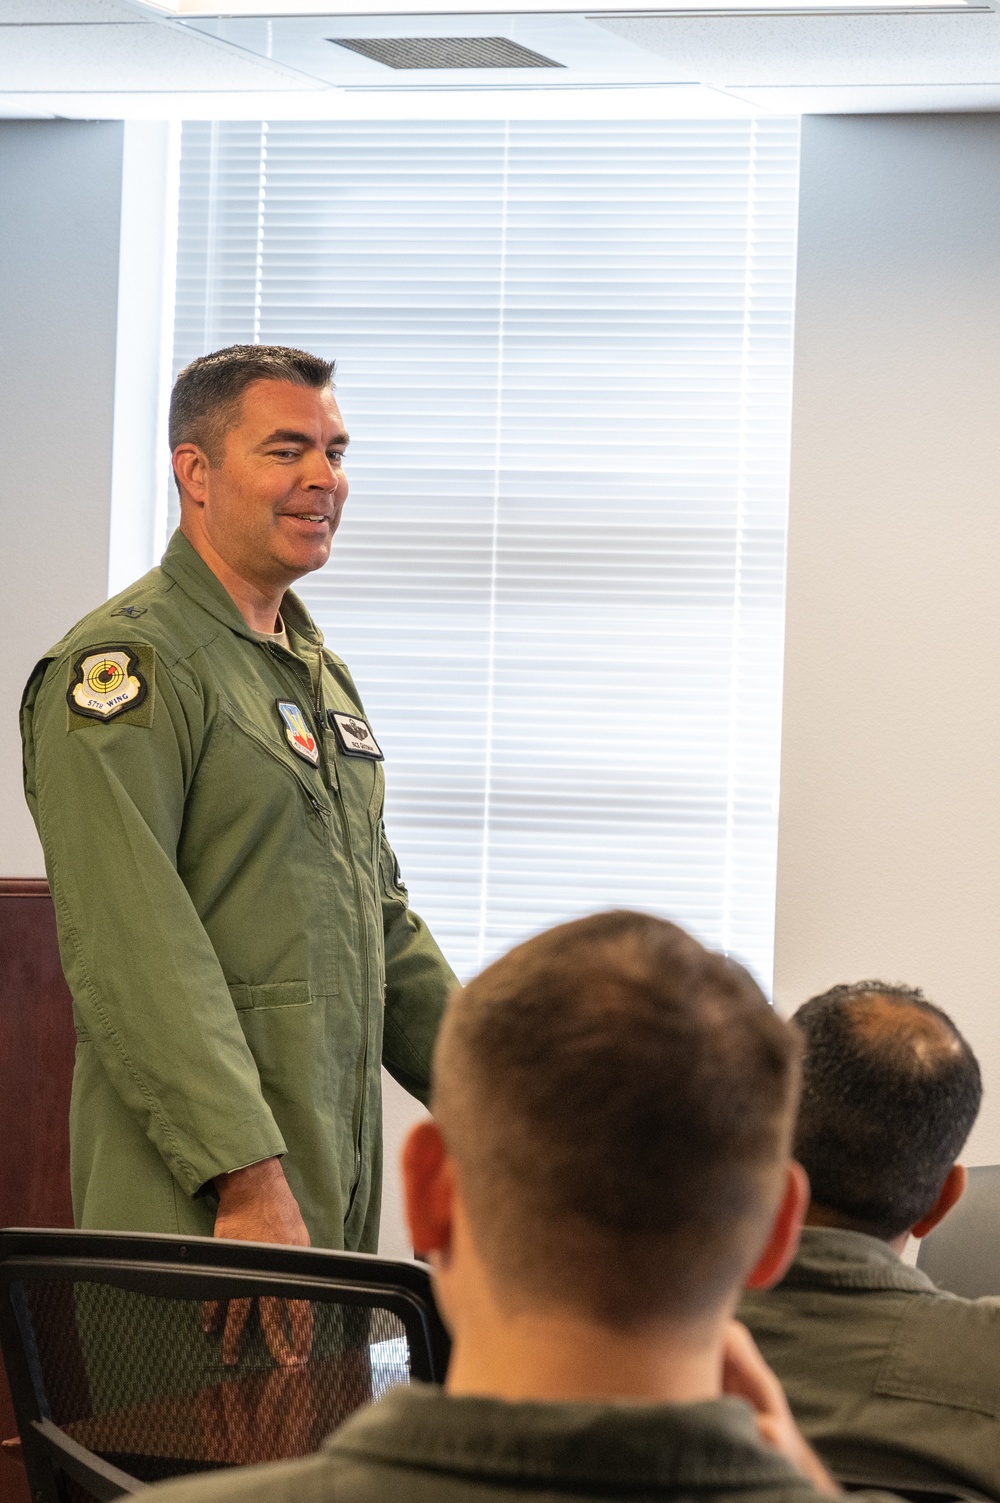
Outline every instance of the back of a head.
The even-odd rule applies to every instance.
[[[435,1056],[434,1110],[456,1168],[475,1244],[499,1291],[524,1307],[569,1306],[607,1325],[627,1329],[655,1320],[697,1320],[720,1309],[760,1254],[783,1187],[797,1088],[798,1041],[742,966],[704,948],[677,926],[650,916],[622,910],[559,926],[518,947],[485,970],[451,1000]]]
[[[191,362],[177,377],[171,397],[169,420],[169,439],[171,452],[181,443],[193,443],[203,450],[213,465],[220,463],[226,430],[237,422],[244,392],[255,382],[267,379],[320,390],[332,384],[335,363],[296,348],[268,345],[235,345],[206,354]]]
[[[833,1213],[842,1225],[890,1241],[903,1234],[930,1211],[977,1117],[981,1098],[980,1071],[972,1051],[948,1017],[917,990],[867,981],[835,988],[806,1002],[791,1020],[804,1037],[803,1080],[794,1154],[809,1174],[813,1203]]]

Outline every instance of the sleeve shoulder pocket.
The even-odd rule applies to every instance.
[[[997,1378],[997,1366],[1000,1355],[1000,1308],[994,1302],[962,1300],[956,1297],[930,1295],[914,1299],[911,1307],[899,1322],[896,1334],[875,1383],[875,1392],[884,1396],[939,1404],[1000,1418],[1000,1383]]]

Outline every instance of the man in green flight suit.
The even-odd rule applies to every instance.
[[[924,1272],[902,1260],[908,1239],[925,1237],[945,1217],[964,1192],[968,1172],[957,1160],[980,1110],[982,1083],[978,1061],[953,1021],[918,989],[871,979],[836,986],[804,1003],[790,1020],[804,1041],[803,1088],[794,1141],[794,1154],[809,1176],[811,1196],[798,1252],[778,1287],[745,1295],[740,1312],[784,1386],[799,1425],[827,1463],[839,1472],[894,1491],[912,1488],[962,1496],[967,1490],[1000,1500],[1000,1298],[966,1299],[936,1287]]]
[[[383,756],[348,670],[330,651],[290,584],[326,563],[347,494],[342,458],[348,441],[332,390],[332,363],[283,347],[237,346],[198,359],[181,374],[172,393],[170,434],[182,519],[160,566],[79,623],[36,665],[22,707],[26,794],[43,843],[79,1040],[71,1106],[71,1163],[75,1218],[82,1227],[196,1234],[372,1251],[377,1247],[381,1178],[381,1063],[416,1097],[427,1099],[431,1049],[454,975],[408,900],[383,828]]]

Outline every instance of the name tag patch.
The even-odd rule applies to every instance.
[[[315,767],[319,762],[319,748],[316,740],[310,730],[304,714],[298,705],[293,702],[277,700],[276,704],[283,723],[285,735],[289,744],[298,755]]]
[[[367,723],[362,717],[346,713],[327,710],[327,716],[330,726],[334,731],[341,749],[345,755],[360,757],[382,761],[384,757]]]
[[[112,647],[85,654],[76,661],[67,696],[70,707],[76,714],[101,721],[108,721],[130,709],[141,705],[147,696],[147,685],[139,670],[138,658],[126,647]]]

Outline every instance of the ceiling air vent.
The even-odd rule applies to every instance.
[[[503,37],[447,37],[439,38],[415,37],[409,38],[327,39],[335,44],[361,54],[395,69],[492,69],[557,68],[563,65]]]

